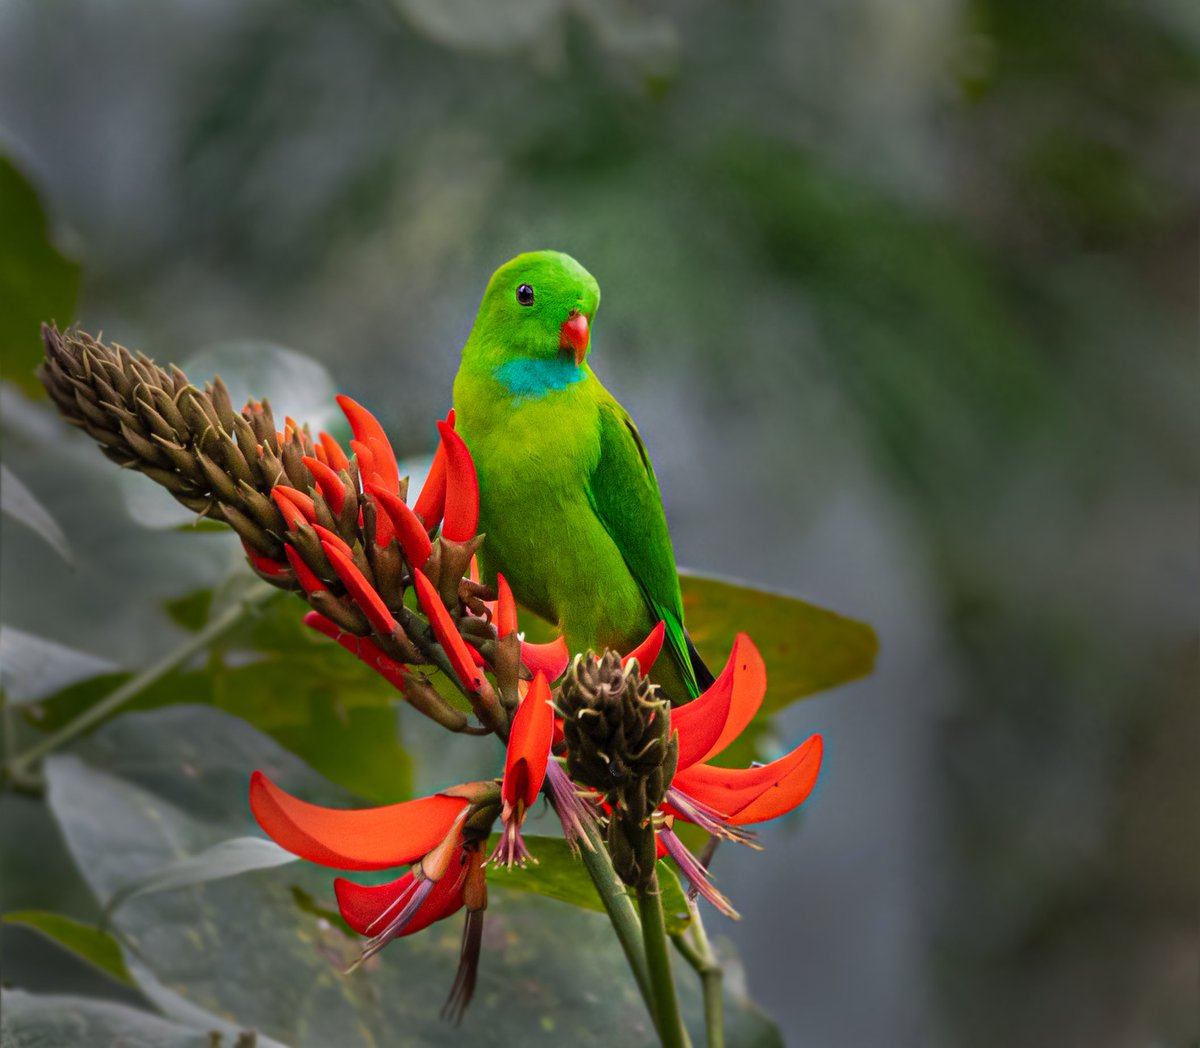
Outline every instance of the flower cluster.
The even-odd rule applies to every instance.
[[[487,897],[485,864],[523,865],[531,857],[521,834],[526,814],[541,794],[554,806],[573,849],[606,847],[622,880],[645,891],[659,860],[669,855],[697,894],[733,917],[736,913],[674,830],[678,821],[690,822],[718,838],[754,845],[748,826],[778,817],[804,802],[816,781],[823,751],[817,735],[771,764],[736,770],[711,764],[748,726],[762,704],[767,682],[765,664],[749,637],[739,634],[723,670],[702,696],[673,709],[647,678],[665,638],[661,622],[633,652],[569,655],[563,640],[533,645],[520,636],[512,590],[501,575],[492,589],[480,582],[475,562],[479,499],[474,463],[450,416],[438,423],[440,441],[428,478],[412,506],[389,439],[374,415],[348,397],[337,398],[353,433],[347,451],[328,432],[313,436],[290,418],[277,430],[268,404],[253,402],[236,412],[219,378],[201,392],[180,373],[81,334],[47,330],[43,382],[66,418],[92,435],[110,457],[159,481],[189,508],[229,523],[241,538],[252,570],[271,584],[296,591],[310,603],[306,624],[344,647],[391,684],[410,705],[450,730],[497,735],[506,745],[503,775],[494,780],[453,785],[429,797],[364,810],[331,810],[291,796],[256,771],[250,783],[250,806],[261,827],[281,846],[312,862],[345,872],[410,867],[388,884],[370,886],[339,878],[334,882],[339,908],[349,926],[367,938],[360,963],[392,941],[466,909],[460,966],[445,1013],[460,1018],[474,990]],[[477,723],[441,695],[427,671],[439,671],[468,701]],[[487,847],[497,820],[501,829],[489,857]]]

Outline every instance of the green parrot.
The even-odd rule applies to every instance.
[[[674,703],[686,702],[713,681],[685,631],[679,580],[658,486],[646,449],[630,416],[597,379],[587,362],[591,326],[601,298],[596,280],[574,259],[556,251],[524,253],[499,268],[488,283],[454,383],[455,425],[474,458],[480,489],[480,529],[487,536],[479,555],[484,579],[494,584],[497,572],[505,576],[517,601],[559,628],[572,651],[631,650],[662,620],[665,624],[665,644],[651,675]]]

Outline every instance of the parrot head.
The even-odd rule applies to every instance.
[[[471,340],[482,339],[491,354],[502,354],[507,363],[530,361],[536,363],[555,361],[581,367],[589,350],[591,324],[599,304],[600,292],[595,279],[573,258],[557,251],[540,251],[522,254],[501,266],[493,275],[484,294]]]

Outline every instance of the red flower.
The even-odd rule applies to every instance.
[[[494,814],[499,802],[494,782],[464,784],[432,796],[388,806],[357,810],[330,809],[297,799],[273,784],[262,772],[255,771],[250,782],[250,806],[260,826],[277,844],[310,861],[344,870],[372,870],[411,864],[412,868],[397,880],[372,887],[337,878],[334,885],[340,913],[353,930],[370,937],[354,967],[371,957],[397,937],[413,934],[467,906],[468,912],[458,974],[447,1005],[448,1012],[459,1018],[473,991],[480,947],[482,912],[486,905],[486,886],[483,880],[480,836],[463,832],[470,813],[490,808]]]
[[[549,686],[544,675],[539,672],[521,702],[512,721],[507,747],[505,769],[501,791],[503,828],[500,840],[490,860],[511,867],[515,863],[523,865],[530,856],[520,833],[526,810],[532,806],[541,790],[546,774],[553,734],[553,712]]]
[[[730,916],[736,916],[728,902],[710,883],[705,870],[670,828],[674,817],[695,823],[713,835],[745,844],[753,844],[753,835],[739,827],[776,818],[794,809],[806,800],[817,780],[822,756],[822,738],[816,734],[782,758],[765,765],[744,769],[721,768],[704,763],[726,749],[748,726],[761,705],[767,686],[766,667],[749,636],[739,633],[726,665],[711,687],[691,703],[671,710],[672,728],[678,736],[678,757],[676,770],[660,811],[666,817],[659,829],[660,852],[671,854],[691,883],[693,893],[702,894]],[[638,649],[640,668],[647,670],[656,653],[652,640],[658,628]]]
[[[564,638],[560,636],[554,641],[538,644],[521,640],[521,661],[531,673],[543,673],[548,681],[554,681],[564,673],[570,661],[570,654]],[[498,637],[502,638],[517,629],[517,614],[515,601],[510,587],[503,575],[497,574],[497,600],[495,604],[494,621],[497,629]]]

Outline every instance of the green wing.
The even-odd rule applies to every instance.
[[[683,622],[682,600],[675,561],[655,474],[637,429],[625,409],[606,393],[600,399],[600,459],[589,479],[587,493],[592,508],[612,538],[656,618],[665,621],[667,646],[693,696],[699,693]]]

